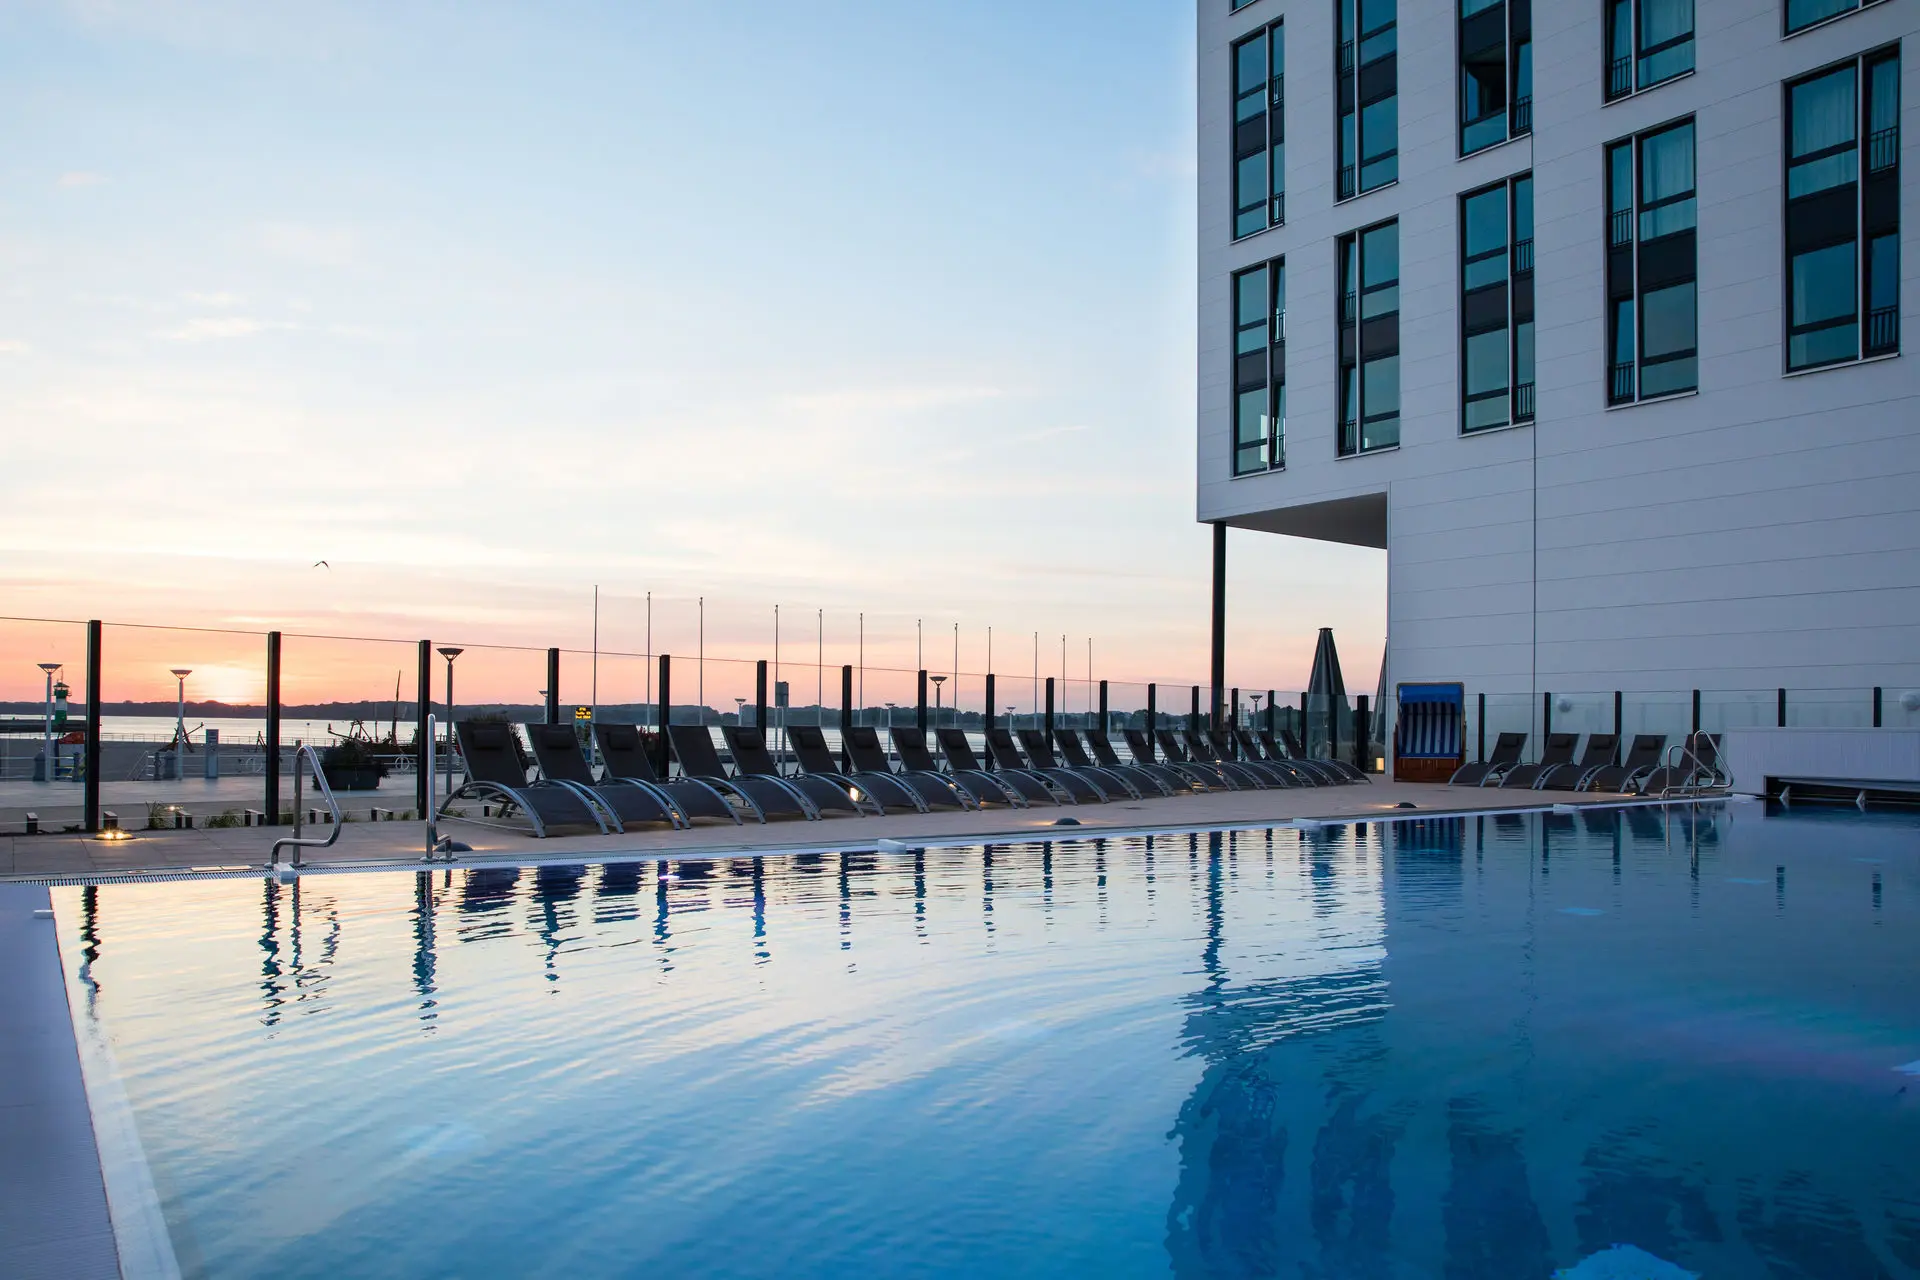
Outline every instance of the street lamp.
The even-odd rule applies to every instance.
[[[182,749],[185,743],[186,733],[184,726],[184,679],[192,674],[191,669],[175,668],[170,670],[177,680],[177,698],[176,749]]]
[[[53,716],[53,677],[64,665],[59,663],[39,663],[46,677],[46,696],[43,726],[43,781],[50,783],[54,780],[55,768],[53,750],[52,720]]]
[[[736,702],[736,724],[744,725],[744,705],[747,699],[743,696],[737,695],[733,697]]]
[[[1014,727],[1014,719],[1016,708],[1012,705],[1006,706],[1007,718],[1007,723],[1010,730]]]
[[[937,674],[929,676],[935,687],[936,701],[936,710],[934,721],[936,728],[941,724],[941,699],[942,685],[948,676]]]
[[[453,722],[453,661],[464,652],[463,647],[437,647],[437,652],[446,660],[444,701],[447,711],[446,782],[446,798],[450,797],[452,792],[454,727]]]

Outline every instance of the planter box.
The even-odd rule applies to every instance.
[[[383,773],[378,768],[366,766],[322,766],[329,787],[337,791],[373,791],[378,789]]]

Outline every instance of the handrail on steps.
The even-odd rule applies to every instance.
[[[301,850],[305,848],[324,848],[332,846],[340,836],[341,813],[326,779],[317,753],[311,745],[301,744],[296,747],[293,772],[294,794],[293,801],[294,835],[276,840],[271,849],[267,866],[270,871],[278,867],[280,851],[284,846],[294,850],[289,866],[299,868],[302,864]],[[303,760],[311,765],[318,790],[331,815],[330,832],[325,840],[302,838],[304,810],[302,796]]]

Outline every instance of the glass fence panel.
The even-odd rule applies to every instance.
[[[1775,727],[1777,720],[1777,690],[1743,690],[1709,691],[1702,690],[1700,707],[1700,727],[1704,732],[1717,733],[1732,729]],[[1689,708],[1689,726],[1691,722],[1691,712]]]
[[[1527,736],[1521,758],[1529,760],[1537,758],[1539,747],[1539,700],[1531,694],[1489,693],[1485,699],[1484,744],[1488,755],[1492,755],[1501,733],[1517,733]],[[1480,725],[1470,724],[1468,746],[1470,755],[1477,755],[1481,739]],[[1479,705],[1476,696],[1470,692],[1467,698],[1470,718]]]
[[[1871,728],[1873,721],[1872,689],[1822,690],[1801,690],[1789,689],[1786,693],[1786,722],[1789,727],[1824,728]],[[1883,726],[1887,723],[1885,695],[1883,690],[1882,713]]]
[[[0,666],[0,832],[22,832],[27,814],[35,814],[43,832],[79,826],[83,812],[84,736],[86,709],[86,627],[81,623],[0,620],[0,647],[7,659]]]
[[[1897,689],[1887,688],[1882,690],[1882,726],[1909,729],[1920,729],[1920,689]]]
[[[374,810],[410,815],[418,808],[418,714],[419,659],[417,643],[288,634],[281,638],[281,688],[283,766],[279,792],[283,818],[289,816],[294,802],[294,748],[303,743],[319,750],[322,769],[344,817],[356,820],[372,817]],[[248,734],[244,743],[224,734],[220,749],[224,758],[210,759],[208,767],[260,776],[264,771],[259,734]],[[236,796],[218,816],[227,825],[244,821],[244,809],[235,809]],[[245,788],[253,806],[264,803],[264,791],[257,780]],[[314,808],[310,777],[302,776],[305,807]]]
[[[1554,732],[1579,734],[1583,738],[1594,733],[1610,733],[1614,731],[1614,698],[1610,692],[1569,692],[1552,694],[1553,717],[1552,726]]]
[[[1662,736],[1669,747],[1682,742],[1692,727],[1692,701],[1690,691],[1668,692],[1628,692],[1623,695],[1623,743],[1629,746],[1636,735],[1653,734]]]

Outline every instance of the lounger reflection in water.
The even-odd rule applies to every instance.
[[[624,831],[629,824],[663,822],[677,828],[690,825],[673,798],[659,788],[634,781],[611,780],[604,784],[596,783],[572,723],[523,725],[543,778],[571,788],[601,808],[617,830]]]
[[[883,814],[890,809],[929,812],[930,805],[908,782],[886,770],[857,772],[850,775],[841,771],[822,730],[817,726],[790,726],[787,733],[796,758],[807,777],[822,780],[845,791],[855,792]]]
[[[736,777],[770,778],[811,802],[817,814],[826,811],[853,813],[884,813],[884,808],[860,791],[820,776],[810,775],[787,777],[780,773],[776,762],[767,747],[764,733],[760,729],[747,726],[727,726],[721,730],[735,764]]]
[[[692,777],[662,778],[655,769],[644,738],[636,724],[598,723],[594,729],[604,767],[602,785],[630,782],[658,789],[670,797],[688,820],[703,818],[724,820],[740,826],[740,812],[723,793],[706,783]],[[741,807],[764,823],[765,817],[757,809],[743,801]]]
[[[501,802],[503,818],[517,809],[526,816],[535,837],[546,837],[549,828],[563,826],[590,826],[605,834],[610,829],[599,806],[570,787],[551,781],[528,782],[528,763],[510,726],[502,722],[467,720],[458,722],[455,727],[466,769],[466,781],[447,799],[447,803],[463,798],[488,799]]]

